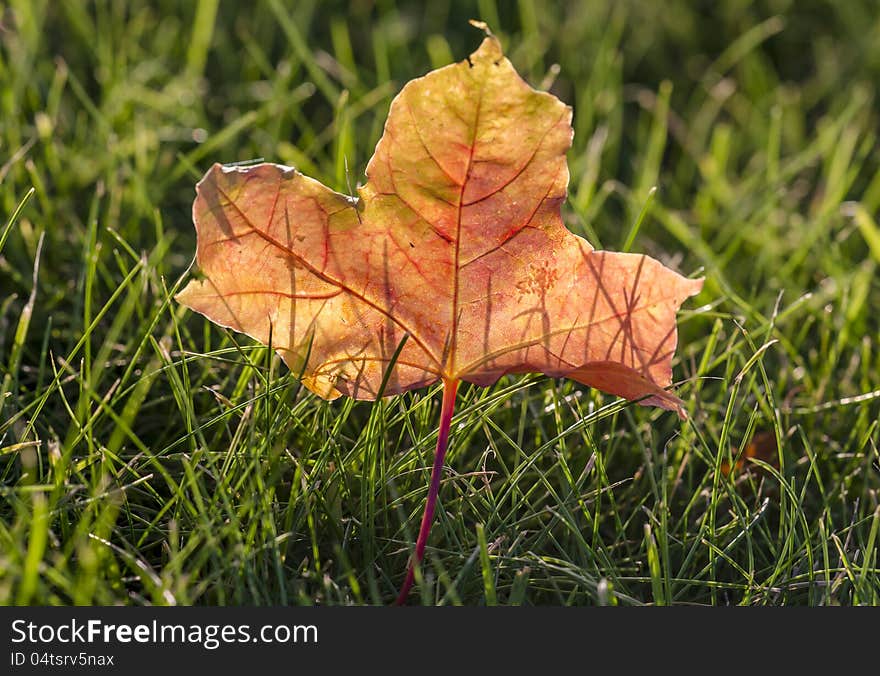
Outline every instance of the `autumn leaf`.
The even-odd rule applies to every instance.
[[[688,280],[648,256],[598,251],[564,227],[560,213],[569,178],[565,154],[572,142],[571,109],[549,93],[532,90],[518,75],[490,34],[469,58],[409,82],[393,101],[385,127],[356,198],[340,194],[288,167],[267,163],[245,168],[214,165],[199,183],[192,214],[198,234],[197,262],[204,278],[190,282],[176,299],[217,323],[270,343],[309,389],[327,400],[341,395],[367,400],[420,388],[442,379],[445,389],[432,484],[414,559],[421,560],[433,513],[457,386],[463,381],[487,387],[506,374],[532,372],[570,378],[609,393],[684,414],[680,399],[664,389],[671,383],[671,361],[677,342],[675,315],[684,299],[699,292],[703,280]],[[402,597],[412,581],[412,567]]]

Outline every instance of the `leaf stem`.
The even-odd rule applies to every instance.
[[[443,396],[440,417],[437,442],[429,490],[416,544],[415,555],[411,558],[406,577],[394,605],[404,605],[414,580],[415,567],[422,561],[428,537],[433,520],[448,443],[450,428],[453,415],[457,390],[460,381],[443,379]]]

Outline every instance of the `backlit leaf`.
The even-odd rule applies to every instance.
[[[572,141],[571,109],[549,93],[535,91],[521,79],[490,34],[468,59],[409,82],[392,103],[384,133],[366,170],[368,180],[355,199],[338,193],[288,167],[266,163],[245,168],[214,165],[199,183],[192,214],[198,233],[197,263],[203,275],[178,294],[178,300],[217,323],[271,344],[310,390],[327,399],[343,395],[365,400],[402,392],[443,380],[444,392],[432,478],[414,555],[397,602],[404,603],[414,578],[414,565],[422,560],[436,503],[458,385],[464,381],[487,387],[506,374],[533,372],[572,379],[622,397],[685,414],[680,399],[664,389],[671,383],[671,361],[677,342],[675,315],[684,299],[699,292],[703,280],[688,280],[648,256],[598,251],[565,228],[559,212],[570,180],[565,155]]]
[[[368,180],[356,199],[336,193],[293,169],[275,164],[228,168],[215,164],[199,184],[193,214],[198,233],[197,263],[205,278],[189,283],[177,299],[217,323],[274,344],[293,372],[302,373],[305,385],[325,399],[342,394],[361,399],[399,393],[443,379],[489,385],[507,373],[534,372],[573,379],[604,391],[681,412],[679,399],[662,389],[671,383],[671,359],[676,346],[675,314],[683,300],[701,289],[701,280],[687,280],[647,256],[597,251],[564,227],[560,215],[569,177],[565,155],[572,141],[571,109],[550,94],[533,90],[520,78],[490,35],[470,58],[408,83],[392,103],[384,134],[367,169]],[[383,392],[378,391],[386,371],[406,335]]]

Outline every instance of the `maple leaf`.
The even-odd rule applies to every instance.
[[[619,396],[683,413],[681,400],[665,389],[671,382],[671,361],[677,342],[675,315],[684,299],[699,292],[703,280],[688,280],[648,256],[598,251],[564,227],[560,213],[569,178],[565,154],[572,142],[571,109],[552,95],[529,88],[502,53],[498,40],[488,34],[470,58],[409,82],[392,102],[384,133],[366,170],[368,181],[354,198],[338,193],[288,167],[265,163],[245,168],[214,165],[199,183],[192,214],[198,234],[197,261],[204,278],[190,282],[176,299],[217,323],[271,344],[310,390],[327,399],[343,395],[365,400],[403,392],[443,380],[444,394],[432,482],[413,561],[421,560],[434,509],[457,387],[461,381],[487,386],[509,373],[537,372],[571,379]],[[413,580],[411,566],[399,601]]]

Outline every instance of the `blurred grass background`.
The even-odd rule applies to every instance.
[[[683,311],[677,378],[692,417],[688,423],[564,382],[532,377],[505,380],[487,391],[467,387],[461,396],[439,511],[419,589],[422,603],[512,604],[878,604],[880,325],[880,166],[877,85],[880,80],[880,7],[872,0],[569,1],[297,2],[141,1],[10,0],[0,13],[0,604],[388,603],[401,582],[427,486],[440,400],[433,388],[372,404],[321,401],[306,392],[266,350],[189,314],[169,299],[194,255],[190,210],[194,183],[212,163],[262,159],[287,163],[345,193],[360,181],[394,95],[407,80],[470,54],[481,38],[468,19],[487,21],[524,77],[575,106],[567,224],[598,246],[647,252],[686,274],[706,274],[706,290]],[[757,438],[773,451],[725,473]]]

